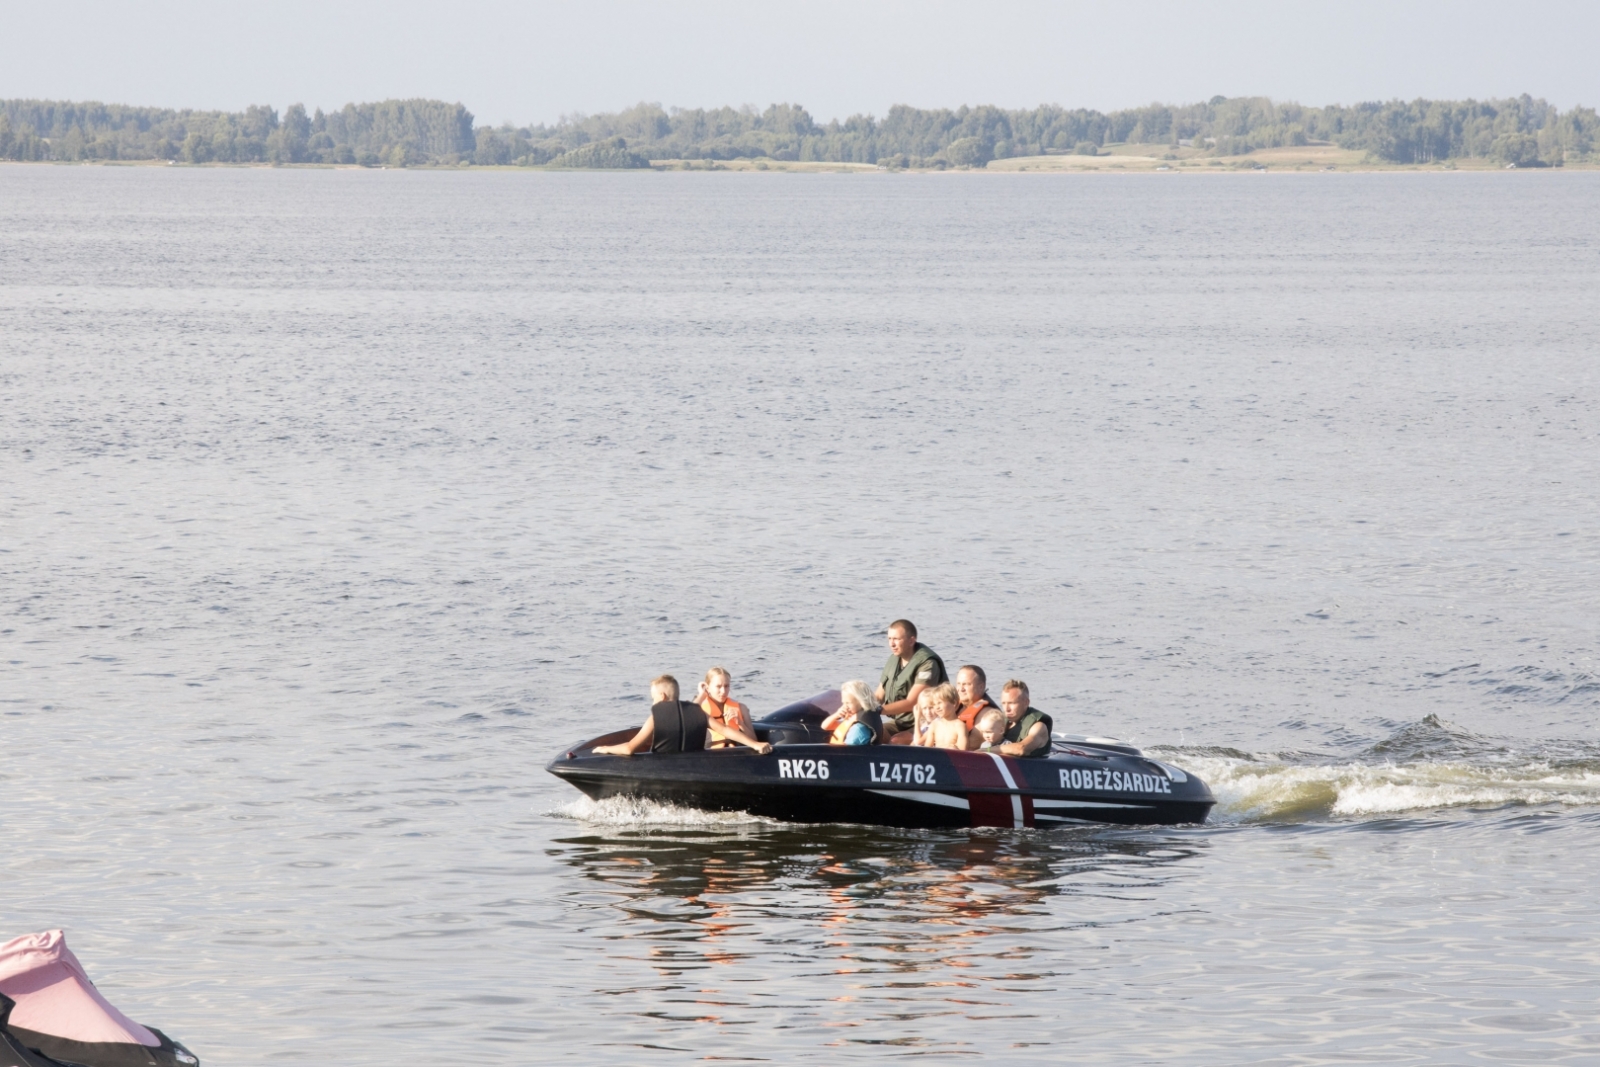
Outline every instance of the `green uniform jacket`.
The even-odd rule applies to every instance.
[[[1042,721],[1046,725],[1047,736],[1053,732],[1053,720],[1049,715],[1030,706],[1018,722],[1014,725],[1009,725],[1004,736],[1004,742],[1020,742],[1025,739],[1035,723]],[[1040,758],[1049,756],[1052,746],[1048,743],[1026,754],[1027,758]]]
[[[919,642],[914,645],[913,654],[903,668],[897,655],[890,654],[879,680],[884,692],[884,705],[906,698],[912,688],[919,683],[918,675],[931,663],[932,667],[931,678],[920,680],[922,684],[933,686],[947,682],[947,674],[941,658],[932,650]],[[908,711],[900,715],[894,716],[893,720],[899,730],[909,729],[914,722],[914,711]]]

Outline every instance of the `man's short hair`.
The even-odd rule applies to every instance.
[[[957,677],[961,671],[969,671],[973,672],[979,682],[980,690],[986,689],[986,674],[981,667],[972,664],[968,664],[960,667],[957,672]]]
[[[889,625],[887,629],[892,630],[896,628],[902,629],[906,635],[914,639],[919,635],[916,626],[908,620],[904,619],[897,619]]]
[[[1023,694],[1025,701],[1031,699],[1028,686],[1024,681],[1017,679],[1008,679],[1002,687],[1002,692],[1009,690],[1018,690]]]
[[[652,680],[650,688],[653,700],[659,696],[656,702],[667,700],[676,700],[679,696],[679,684],[675,678],[669,674],[664,674]]]

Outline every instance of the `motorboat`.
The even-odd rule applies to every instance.
[[[199,1060],[192,1052],[157,1029],[137,1024],[112,1005],[96,988],[58,929],[27,935],[0,944],[0,1067],[198,1067]]]
[[[1019,758],[986,751],[962,751],[888,744],[832,745],[820,723],[840,705],[837,690],[788,705],[751,725],[758,739],[772,743],[773,751],[765,756],[743,747],[666,754],[600,755],[593,748],[628,740],[635,728],[607,734],[563,750],[546,768],[592,798],[627,797],[720,811],[741,811],[778,820],[813,823],[839,822],[904,827],[1039,827],[1090,823],[1174,825],[1203,822],[1216,801],[1206,783],[1172,764],[1146,756],[1138,748],[1113,739],[1055,734],[1048,756]]]

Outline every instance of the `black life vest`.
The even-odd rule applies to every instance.
[[[673,754],[704,750],[707,734],[707,717],[701,706],[688,702],[672,700],[657,703],[650,708],[653,727],[652,752],[658,754]]]

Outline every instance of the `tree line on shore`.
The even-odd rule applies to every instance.
[[[290,105],[281,116],[269,106],[252,106],[241,112],[197,111],[38,100],[0,100],[0,158],[20,160],[175,160],[193,163],[348,163],[410,165],[459,158],[476,146],[472,114],[460,105],[427,100],[395,100],[347,106],[337,112],[308,115],[303,105]]]
[[[420,99],[351,104],[327,114],[294,103],[280,115],[270,106],[252,106],[241,112],[197,111],[38,100],[0,100],[0,160],[169,160],[193,163],[308,163],[381,165],[462,164],[641,169],[660,159],[849,162],[894,167],[981,166],[994,159],[1067,153],[1096,154],[1113,143],[1191,148],[1213,155],[1239,155],[1263,148],[1323,143],[1366,152],[1373,161],[1427,163],[1474,157],[1524,165],[1600,161],[1600,122],[1593,108],[1561,109],[1528,95],[1501,100],[1379,102],[1310,108],[1257,97],[1218,98],[1182,106],[1159,105],[1108,112],[1055,106],[1010,110],[989,106],[925,110],[897,104],[882,119],[861,115],[821,124],[799,105],[775,104],[766,108],[669,109],[644,103],[617,113],[569,116],[552,125],[481,127],[462,105]]]

